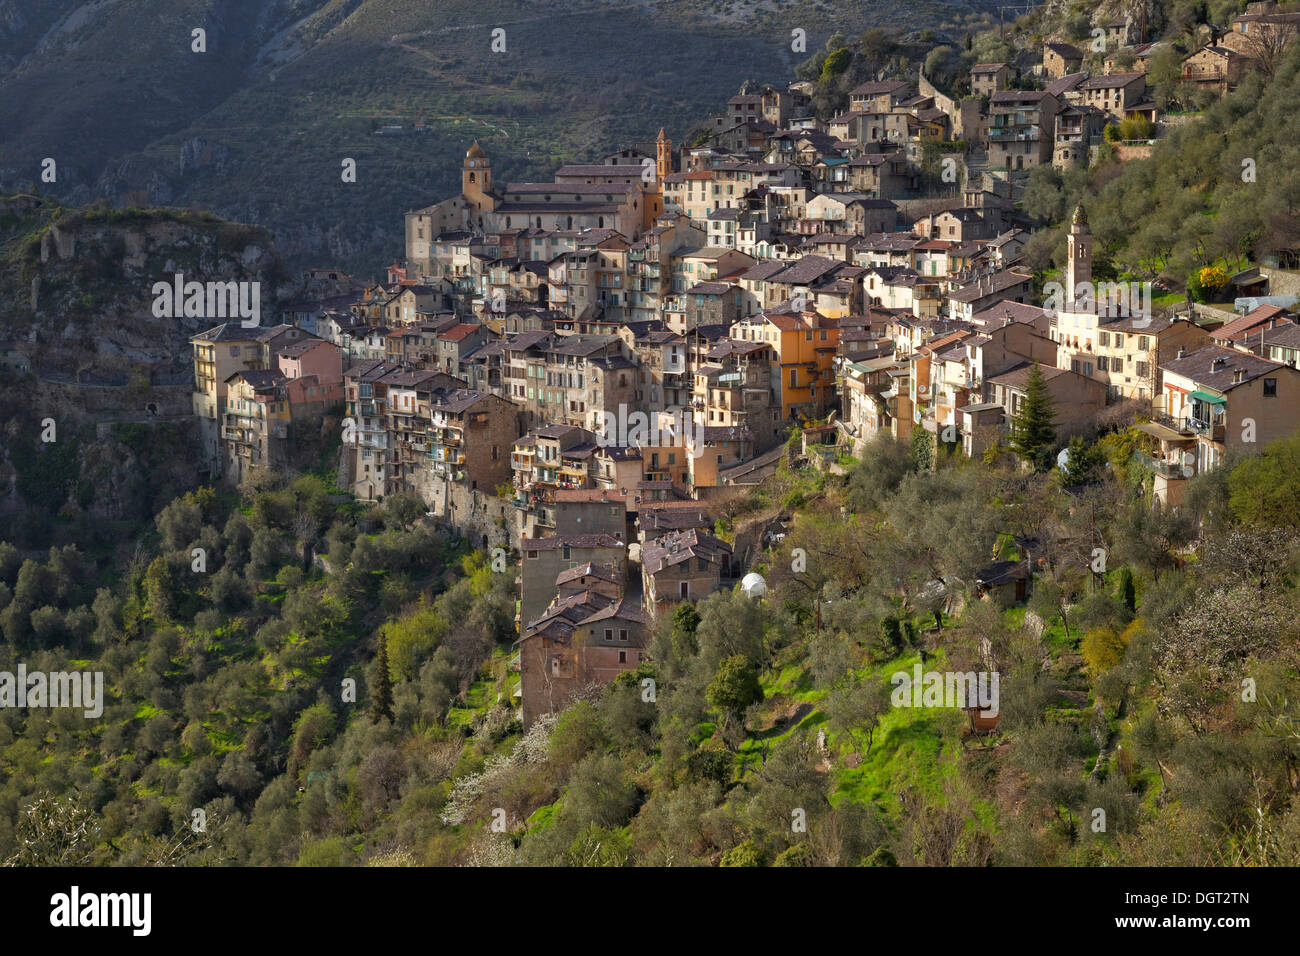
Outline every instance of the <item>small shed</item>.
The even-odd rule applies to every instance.
[[[1003,608],[1026,600],[1029,575],[1027,563],[1023,561],[997,561],[980,570],[976,576],[976,596],[982,598],[987,597]]]

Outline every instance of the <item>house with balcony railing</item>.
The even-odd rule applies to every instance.
[[[1000,167],[1010,170],[1026,170],[1051,162],[1054,140],[1055,117],[1058,110],[1057,99],[1045,91],[1027,91],[1010,90],[994,93],[989,102],[989,164],[995,168]]]
[[[1157,442],[1149,454],[1156,479],[1155,490],[1157,499],[1176,506],[1181,499],[1181,483],[1190,476],[1219,467],[1230,452],[1250,453],[1300,428],[1300,370],[1250,353],[1211,344],[1161,365],[1163,385],[1158,407],[1150,422],[1137,426]]]

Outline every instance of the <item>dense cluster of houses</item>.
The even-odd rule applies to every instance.
[[[342,419],[344,443],[338,483],[365,501],[409,491],[478,544],[518,551],[520,700],[526,722],[644,660],[652,621],[679,603],[733,584],[744,564],[716,531],[709,501],[726,488],[757,483],[776,467],[796,426],[853,453],[879,435],[957,444],[970,457],[997,452],[1038,368],[1055,403],[1059,438],[1092,432],[1108,404],[1140,402],[1158,500],[1176,505],[1185,480],[1246,442],[1266,443],[1300,426],[1300,333],[1283,295],[1220,324],[1114,305],[1092,289],[1092,240],[1082,207],[1071,223],[1064,302],[1036,301],[1031,274],[1019,266],[1028,229],[1011,202],[1014,184],[1036,165],[1083,163],[1105,123],[1152,111],[1139,67],[1151,52],[1138,44],[1124,72],[1085,75],[1078,50],[1049,42],[1042,54],[1043,90],[1013,89],[1007,64],[977,64],[971,75],[976,98],[956,104],[924,82],[871,81],[852,91],[849,111],[821,123],[812,116],[807,84],[733,96],[697,145],[676,147],[665,132],[586,165],[563,165],[549,183],[494,183],[491,160],[476,141],[464,155],[459,195],[406,214],[404,257],[387,268],[386,281],[365,285],[336,270],[311,270],[301,299],[282,305],[274,328],[224,324],[194,337],[195,411],[204,423],[208,460],[233,482],[286,462],[295,424],[320,430],[330,415]],[[963,179],[943,202],[917,196],[927,142],[962,142]],[[1128,25],[1109,24],[1118,46],[1128,44]],[[1268,278],[1254,274],[1252,294],[1266,296]]]

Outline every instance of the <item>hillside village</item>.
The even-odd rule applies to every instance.
[[[278,324],[248,328],[234,321],[194,335],[195,404],[208,474],[238,485],[260,470],[287,468],[299,428],[342,423],[338,485],[362,501],[417,495],[434,520],[507,561],[517,574],[518,702],[525,726],[559,709],[586,685],[609,682],[646,660],[653,623],[683,603],[738,585],[757,557],[754,544],[723,533],[716,504],[772,475],[785,460],[834,471],[881,436],[989,462],[1009,457],[1018,417],[1045,394],[1055,408],[1055,449],[1123,420],[1142,433],[1152,509],[1178,508],[1187,482],[1241,450],[1287,437],[1300,428],[1300,281],[1266,262],[1230,276],[1223,296],[1236,307],[1155,306],[1150,285],[1094,281],[1094,245],[1085,204],[1072,210],[1061,295],[1054,296],[1022,258],[1036,224],[1018,207],[1030,172],[1044,165],[1066,170],[1096,162],[1101,151],[1119,160],[1143,157],[1169,121],[1147,87],[1148,68],[1164,48],[1129,18],[1092,24],[1099,44],[1085,49],[1052,39],[1008,62],[976,63],[953,96],[924,76],[868,81],[851,90],[848,110],[818,119],[809,81],[740,92],[686,145],[667,134],[555,170],[551,182],[497,182],[492,157],[477,141],[466,144],[459,194],[406,213],[401,254],[374,285],[325,267],[307,272],[301,296],[278,307]],[[1223,96],[1249,71],[1265,69],[1300,26],[1300,15],[1254,3],[1225,30],[1181,52],[1181,81],[1200,95]],[[989,589],[1033,577],[1034,567],[992,567]]]

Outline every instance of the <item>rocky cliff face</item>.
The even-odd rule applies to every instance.
[[[190,336],[225,320],[215,314],[156,316],[154,283],[172,283],[179,272],[186,282],[259,283],[262,324],[273,323],[276,296],[288,290],[284,268],[270,235],[260,228],[225,222],[209,215],[169,210],[59,210],[42,203],[33,208],[15,208],[11,200],[8,210],[0,206],[0,235],[8,232],[7,256],[0,279],[0,300],[10,318],[4,335],[29,357],[33,372],[49,380],[105,385],[125,385],[140,377],[156,385],[185,383],[190,373]]]
[[[259,282],[263,324],[273,323],[276,297],[288,291],[279,253],[264,230],[227,222],[206,214],[164,210],[65,210],[34,197],[0,198],[0,490],[0,538],[28,544],[44,543],[52,526],[90,515],[129,527],[150,519],[158,506],[205,478],[193,449],[199,441],[190,403],[192,364],[190,336],[223,321],[206,315],[156,315],[154,283],[173,283],[178,272],[189,282]]]

